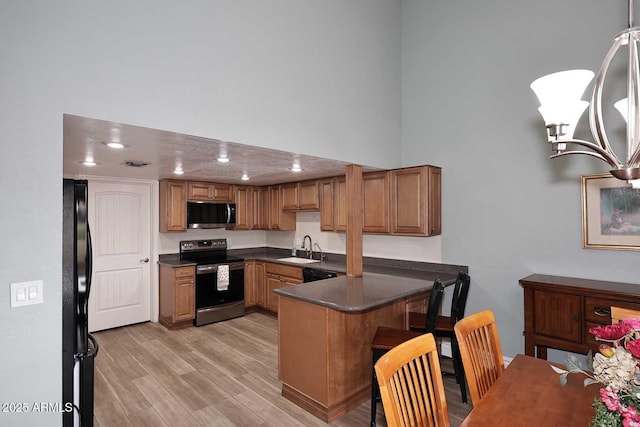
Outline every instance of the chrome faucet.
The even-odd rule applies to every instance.
[[[302,244],[301,248],[304,249],[306,248],[306,252],[307,258],[312,259],[313,257],[313,246],[311,237],[309,235],[305,235],[303,238]],[[305,247],[305,243],[307,238],[309,239],[309,244],[308,248]]]
[[[323,262],[325,261],[325,255],[322,250],[318,243],[314,243],[313,246],[318,248],[318,250],[320,253],[320,261]]]

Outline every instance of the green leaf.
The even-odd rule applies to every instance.
[[[589,385],[598,383],[600,382],[596,380],[591,378],[585,378],[584,381],[584,387],[588,386]]]

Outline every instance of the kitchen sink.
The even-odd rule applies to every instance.
[[[304,258],[292,257],[289,257],[285,258],[281,258],[277,260],[279,261],[302,264],[313,263],[320,262],[317,260]]]

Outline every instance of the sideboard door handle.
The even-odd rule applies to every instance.
[[[611,316],[611,312],[610,309],[601,307],[595,307],[593,311],[595,315],[603,317],[609,317]]]

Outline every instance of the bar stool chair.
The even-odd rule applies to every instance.
[[[459,347],[454,330],[455,324],[463,318],[466,306],[470,283],[470,276],[463,272],[459,272],[457,276],[453,293],[450,316],[437,316],[435,327],[433,333],[436,338],[449,338],[451,342],[452,356],[455,378],[460,387],[462,402],[467,403],[467,390],[463,363],[460,354]],[[425,313],[409,312],[409,329],[415,331],[425,331]]]
[[[394,328],[379,326],[371,343],[373,361],[372,372],[371,416],[371,427],[376,427],[376,422],[377,402],[381,399],[375,370],[373,367],[380,358],[393,348],[409,340],[425,334],[425,332],[420,332]],[[427,333],[432,332],[435,328],[436,319],[439,313],[444,291],[444,285],[440,280],[436,280],[433,285],[429,299],[427,313],[425,317],[425,329]]]

